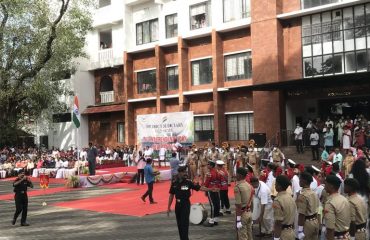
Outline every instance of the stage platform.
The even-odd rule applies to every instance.
[[[79,178],[81,187],[91,187],[109,184],[121,182],[132,183],[137,173],[137,167],[119,167],[117,168],[108,168],[96,170],[96,176],[80,175]],[[160,173],[160,180],[162,181],[171,180],[171,171],[169,167],[162,167],[160,168],[156,168]]]

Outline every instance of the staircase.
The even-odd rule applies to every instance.
[[[284,154],[286,158],[287,159],[291,159],[297,163],[301,163],[305,165],[311,165],[320,166],[320,162],[318,161],[312,161],[312,157],[311,148],[309,147],[305,147],[304,149],[304,153],[302,154],[298,154],[295,146],[289,146],[285,147],[281,147],[280,149]]]

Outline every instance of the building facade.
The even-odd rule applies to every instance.
[[[303,123],[310,118],[323,117],[333,114],[330,109],[337,104],[353,104],[368,101],[370,85],[368,72],[370,64],[370,2],[358,0],[196,0],[146,0],[102,1],[100,11],[116,11],[108,22],[100,21],[95,26],[95,34],[91,34],[91,51],[97,50],[97,63],[92,68],[95,78],[95,104],[85,110],[89,124],[89,140],[97,144],[114,146],[125,144],[133,145],[137,144],[136,127],[136,116],[144,114],[189,111],[194,111],[195,138],[197,145],[211,141],[219,144],[225,140],[235,145],[248,140],[251,133],[265,133],[268,140],[276,137],[284,129],[293,129],[297,122]],[[370,111],[369,105],[364,104],[361,111]]]

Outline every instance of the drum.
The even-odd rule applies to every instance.
[[[198,225],[202,224],[207,218],[208,217],[208,213],[203,204],[199,203],[196,203],[192,205],[191,204],[190,215],[189,219],[191,223]]]

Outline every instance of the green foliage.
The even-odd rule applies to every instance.
[[[15,136],[16,130],[21,128],[26,119],[37,119],[45,111],[54,112],[66,107],[58,101],[60,94],[66,94],[64,88],[59,82],[54,80],[64,76],[66,72],[76,69],[72,61],[73,59],[86,56],[83,50],[86,35],[91,28],[91,18],[92,0],[0,0],[0,130],[0,145],[13,143]]]

